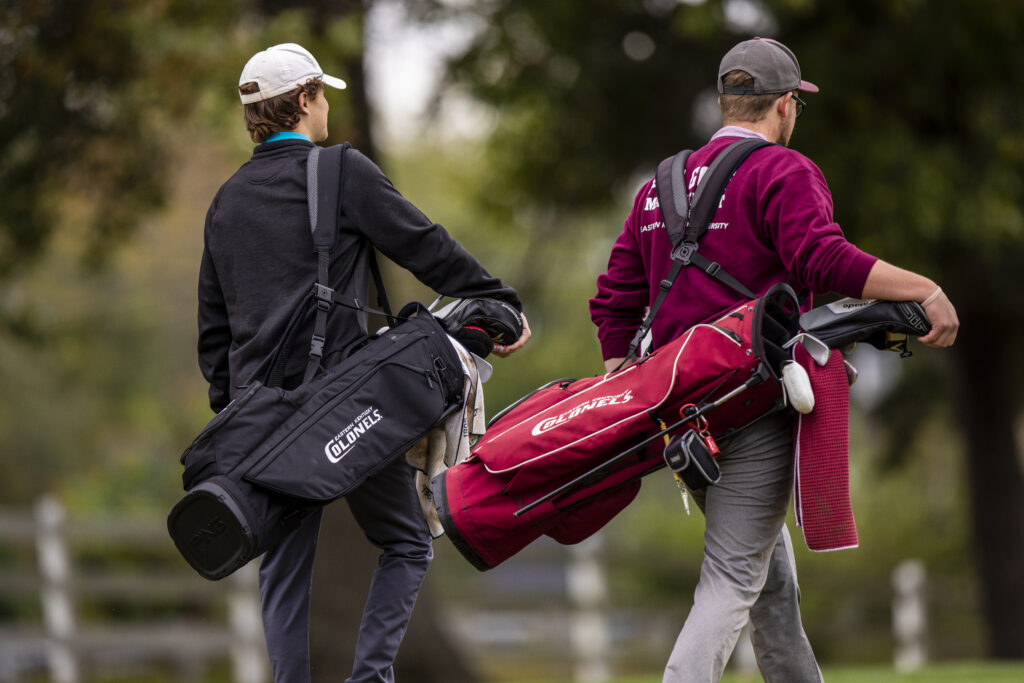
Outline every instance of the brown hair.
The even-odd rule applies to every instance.
[[[254,142],[261,143],[276,132],[293,130],[300,120],[299,95],[304,91],[312,100],[321,95],[325,86],[320,79],[311,78],[291,91],[275,97],[244,105],[244,117],[247,130]],[[239,92],[244,95],[260,92],[257,82],[248,82],[239,86]]]
[[[768,93],[770,94],[750,95],[720,94],[719,99],[723,123],[736,121],[755,122],[762,120],[766,116],[774,102],[786,93]],[[745,71],[734,70],[727,73],[723,78],[724,84],[728,86],[754,86],[754,78]]]

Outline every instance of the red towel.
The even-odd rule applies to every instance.
[[[795,428],[794,442],[795,458],[795,509],[797,525],[802,528],[808,548],[814,551],[827,551],[858,547],[858,537],[851,502],[849,483],[849,384],[842,355],[834,349],[827,364],[822,367],[814,362],[801,344],[794,346],[794,358],[808,373],[815,398],[815,406],[811,414],[799,415]]]

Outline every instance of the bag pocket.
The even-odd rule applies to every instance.
[[[410,447],[446,416],[458,404],[446,400],[439,376],[432,362],[414,364],[404,357],[380,364],[360,379],[321,404],[283,425],[267,441],[267,446],[254,456],[254,465],[243,475],[246,480],[267,489],[312,502],[327,502],[343,496]]]

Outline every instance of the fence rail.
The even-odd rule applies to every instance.
[[[153,662],[169,662],[186,678],[196,678],[218,661],[229,660],[234,683],[265,683],[269,677],[259,613],[255,566],[249,565],[222,582],[208,582],[195,575],[182,563],[177,571],[168,561],[155,570],[91,568],[79,556],[79,550],[101,544],[120,551],[161,550],[168,546],[166,531],[157,523],[126,519],[103,521],[69,520],[55,498],[42,498],[30,512],[0,511],[0,545],[15,559],[17,546],[34,549],[34,561],[0,563],[0,602],[37,597],[41,616],[33,623],[21,618],[16,623],[0,624],[0,681],[8,683],[45,669],[54,683],[80,683],[88,672],[140,667]],[[120,604],[140,605],[171,601],[204,603],[210,606],[202,616],[142,617],[135,619],[98,619],[82,606],[95,601],[116,601]]]
[[[180,680],[201,680],[214,667],[228,670],[233,683],[268,683],[270,676],[260,620],[255,563],[216,583],[200,579],[171,550],[165,530],[160,522],[129,519],[104,521],[68,519],[57,501],[44,497],[32,510],[0,511],[0,683],[15,683],[46,671],[53,683],[78,683],[105,674],[172,668]],[[503,567],[461,583],[444,608],[445,618],[458,640],[490,662],[523,663],[523,654],[560,663],[576,681],[609,681],[617,658],[626,653],[646,658],[653,647],[659,658],[670,649],[681,615],[611,604],[608,585],[608,558],[599,533],[581,544],[567,547],[540,542],[523,553],[514,566]],[[911,560],[894,571],[893,620],[897,668],[915,670],[927,661],[924,566]],[[742,637],[731,666],[748,673],[756,670],[747,636]],[[148,551],[148,558],[111,564],[108,557],[119,557]],[[112,618],[96,605],[131,613],[124,618]],[[30,613],[29,617],[5,618],[8,613]]]

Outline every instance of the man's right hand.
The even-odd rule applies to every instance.
[[[943,348],[951,346],[955,340],[959,326],[959,322],[954,307],[935,282],[923,276],[878,260],[869,272],[861,297],[867,299],[879,299],[897,301],[920,301],[932,325],[931,331],[918,339],[923,344],[936,348]]]
[[[495,345],[493,354],[503,358],[509,356],[523,346],[530,338],[532,334],[527,320],[525,315],[521,315],[523,330],[518,340],[509,346]]]
[[[920,343],[937,348],[945,348],[951,346],[955,341],[959,326],[959,322],[955,309],[944,292],[940,292],[937,298],[928,304],[924,309],[932,325],[931,332],[919,338]]]

